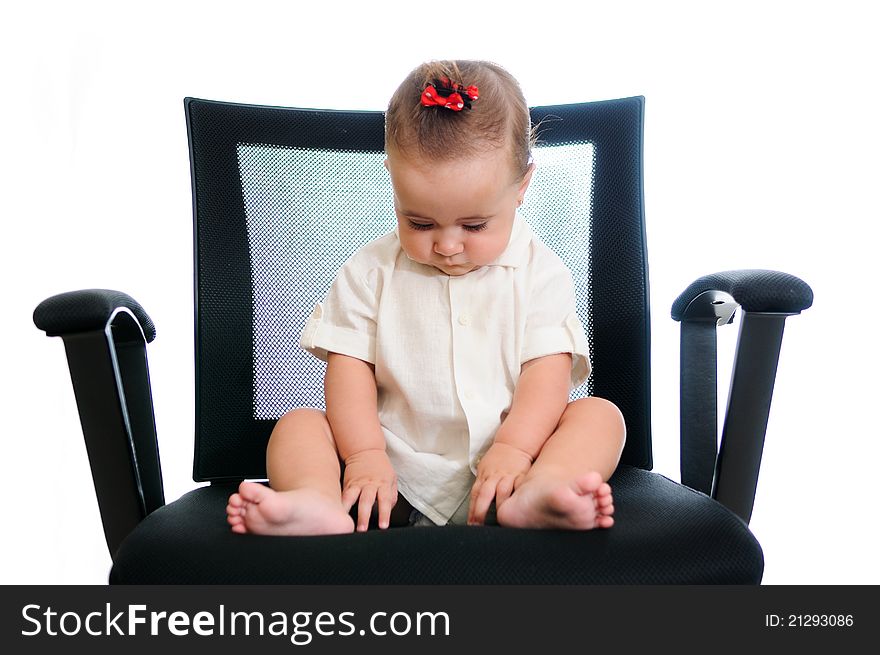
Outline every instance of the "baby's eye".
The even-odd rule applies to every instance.
[[[487,228],[487,223],[483,222],[485,223],[474,225],[463,225],[464,229],[471,232],[478,232]]]
[[[428,230],[432,228],[432,224],[427,224],[417,223],[411,220],[410,219],[409,225],[412,229],[419,230]]]

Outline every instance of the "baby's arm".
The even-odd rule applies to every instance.
[[[396,475],[386,453],[384,436],[378,419],[377,390],[373,366],[359,359],[329,352],[325,383],[326,414],[331,427],[339,455],[344,462],[342,503],[348,511],[359,497],[357,531],[366,531],[374,501],[378,500],[379,527],[385,528],[389,526],[391,510],[397,500]]]
[[[571,368],[571,355],[567,353],[560,353],[533,359],[523,364],[520,377],[517,383],[509,414],[504,421],[496,434],[494,444],[503,443],[521,450],[534,460],[540,451],[544,443],[555,430],[568,403]]]
[[[533,359],[523,364],[509,413],[497,432],[492,445],[481,459],[477,469],[477,478],[472,489],[469,516],[469,522],[482,523],[493,497],[497,507],[510,496],[537,456],[546,441],[555,430],[568,403],[571,368],[571,354],[561,353]]]

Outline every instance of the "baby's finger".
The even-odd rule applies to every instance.
[[[358,504],[358,512],[357,531],[366,531],[369,525],[369,521],[376,496],[377,490],[375,486],[371,485],[367,485],[361,491],[360,498]]]
[[[471,524],[474,519],[475,509],[481,486],[482,486],[482,480],[478,477],[472,486],[469,501],[469,508],[467,520],[467,524]]]
[[[473,506],[473,523],[481,525],[485,522],[485,518],[490,505],[495,496],[498,478],[490,478],[483,483],[478,494],[476,501]]]
[[[352,506],[354,505],[361,493],[361,487],[356,485],[344,487],[341,498],[342,504],[346,512],[349,512]]]
[[[380,529],[389,528],[391,511],[396,503],[396,494],[393,493],[393,490],[387,487],[380,487],[378,491],[378,524]]]
[[[508,476],[501,479],[498,484],[496,491],[496,508],[499,507],[509,498],[513,491],[514,485],[514,477]]]

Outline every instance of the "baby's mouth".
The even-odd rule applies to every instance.
[[[459,275],[463,275],[477,269],[480,267],[474,265],[469,262],[452,263],[446,261],[442,261],[435,266],[448,275],[458,276]]]

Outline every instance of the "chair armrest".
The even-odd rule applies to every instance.
[[[104,329],[114,312],[119,308],[127,308],[137,319],[143,331],[146,342],[150,343],[155,339],[156,331],[154,323],[140,304],[127,294],[117,291],[102,289],[89,289],[69,292],[53,296],[40,303],[34,311],[33,319],[37,327],[45,331],[48,336],[61,336],[72,333]]]
[[[681,461],[682,483],[711,495],[748,522],[752,512],[785,320],[812,305],[813,293],[807,284],[793,275],[770,270],[742,270],[721,272],[701,277],[688,286],[672,305],[672,318],[681,322]],[[737,305],[743,309],[720,448],[717,443],[717,356],[716,327],[731,322]]]
[[[34,311],[34,323],[50,336],[61,336],[64,344],[108,548],[114,558],[121,541],[145,516],[165,504],[145,343],[155,338],[155,326],[140,304],[123,292],[104,290],[84,290],[57,295],[43,301]]]
[[[777,271],[758,269],[747,269],[720,272],[700,277],[692,283],[678,297],[672,305],[672,318],[677,321],[682,320],[689,305],[701,294],[707,291],[719,291],[730,295],[737,304],[746,312],[765,312],[795,314],[810,307],[813,301],[812,289],[804,282],[795,276]]]

